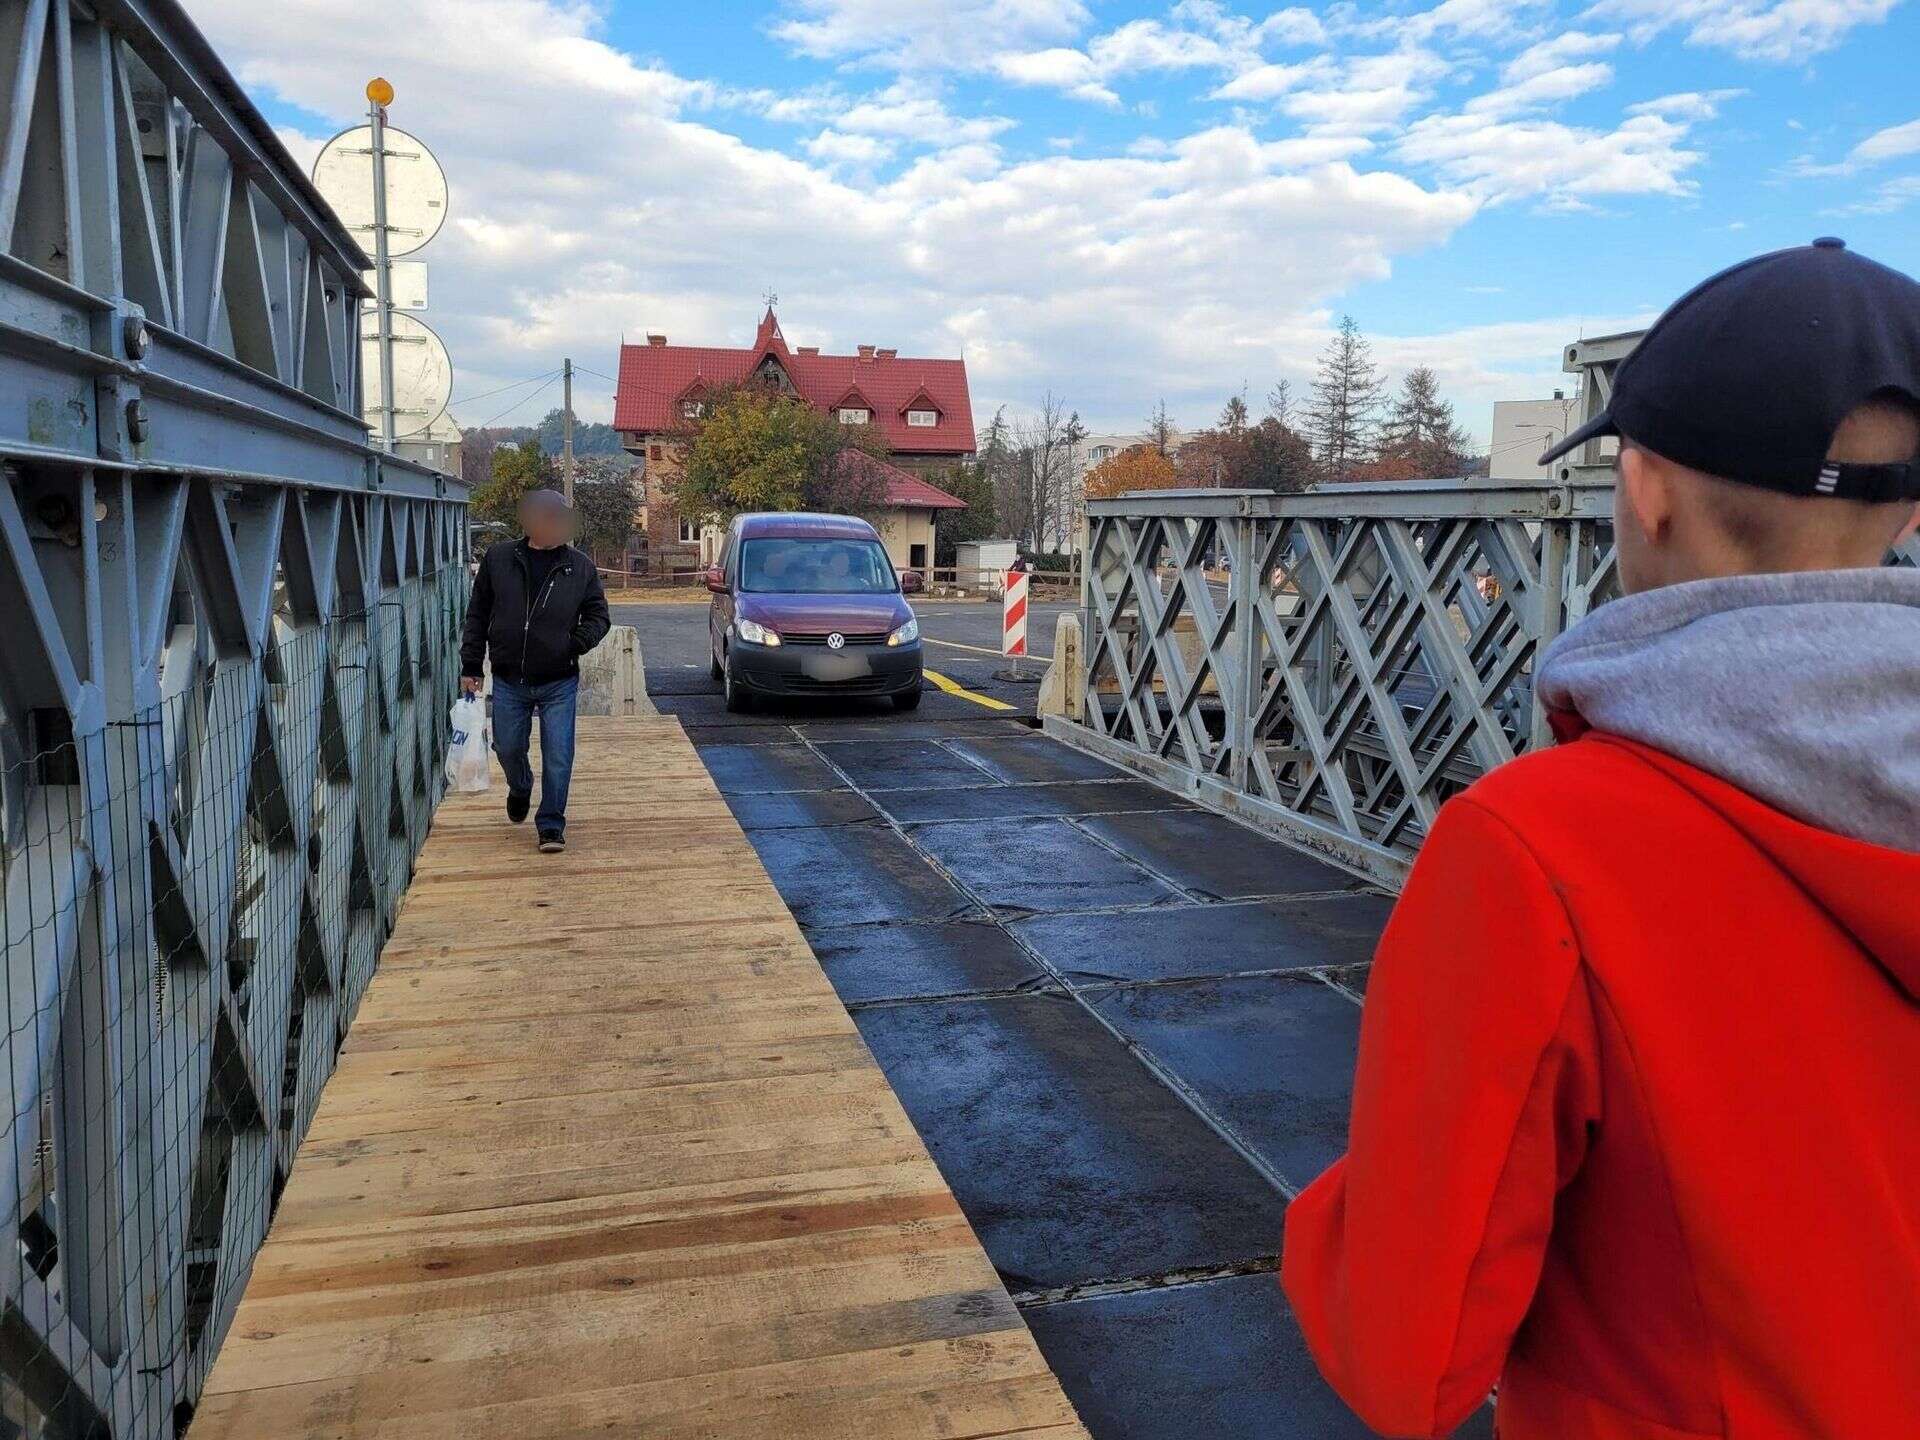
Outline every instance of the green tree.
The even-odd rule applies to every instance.
[[[955,564],[958,543],[994,537],[998,523],[993,483],[985,469],[977,461],[973,464],[954,463],[930,468],[924,474],[929,481],[966,502],[967,509],[939,511],[936,516],[935,565],[943,567]]]
[[[1306,490],[1321,477],[1310,441],[1280,420],[1269,416],[1246,432],[1243,444],[1243,461],[1238,484],[1247,488],[1268,489],[1284,493],[1295,493]]]
[[[594,422],[582,422],[576,414],[574,429],[574,450],[576,457],[592,455],[625,456],[620,433],[610,425]],[[564,411],[556,406],[543,417],[535,431],[543,451],[551,457],[562,454],[564,430]]]
[[[1328,479],[1343,479],[1350,469],[1368,459],[1383,382],[1371,358],[1370,347],[1352,317],[1347,314],[1322,355],[1307,416],[1308,429]]]
[[[1381,430],[1380,458],[1402,462],[1414,475],[1426,477],[1451,477],[1465,473],[1471,439],[1455,421],[1453,406],[1440,396],[1437,378],[1431,369],[1422,365],[1406,373]]]
[[[521,445],[500,445],[493,450],[490,480],[470,496],[469,509],[476,519],[504,524],[517,534],[517,508],[520,500],[528,491],[539,488],[558,488],[552,463],[535,442]]]
[[[1237,439],[1246,431],[1250,423],[1250,412],[1243,392],[1230,397],[1223,409],[1218,424],[1218,429],[1225,434]]]
[[[1165,401],[1161,399],[1156,404],[1150,415],[1146,434],[1148,441],[1161,456],[1168,456],[1176,431],[1175,423],[1169,415]]]
[[[876,427],[843,425],[805,402],[760,385],[707,391],[701,415],[692,422],[681,475],[671,483],[671,501],[679,515],[722,524],[739,512],[809,510],[856,514],[871,512],[879,502],[885,486],[875,467],[848,463],[849,452],[884,458],[889,449]]]
[[[574,497],[579,523],[578,544],[602,561],[623,557],[635,524],[638,502],[629,467],[609,456],[595,455],[576,458]]]

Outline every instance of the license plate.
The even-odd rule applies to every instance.
[[[806,663],[806,671],[813,679],[829,682],[849,680],[866,676],[870,672],[865,658],[842,655],[808,656]]]

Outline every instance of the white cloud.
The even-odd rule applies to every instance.
[[[1328,33],[1314,12],[1297,6],[1274,11],[1258,23],[1229,9],[1217,0],[1181,0],[1168,11],[1167,19],[1136,18],[1092,37],[1082,48],[1055,46],[1040,50],[1012,50],[996,56],[991,67],[1003,78],[1021,84],[1056,89],[1072,97],[1114,107],[1121,102],[1112,82],[1124,76],[1148,72],[1215,71],[1230,77],[1210,98],[1232,100],[1269,100],[1288,89],[1289,77],[1305,73],[1298,67],[1268,63],[1262,47],[1324,46]]]
[[[1626,194],[1690,195],[1693,187],[1685,175],[1704,158],[1699,151],[1685,148],[1687,125],[1655,114],[1631,115],[1609,132],[1538,118],[1504,119],[1477,113],[1426,116],[1410,125],[1394,151],[1401,159],[1432,167],[1443,179],[1492,204],[1533,197],[1558,208],[1588,208],[1591,197]]]
[[[1086,53],[1069,48],[1055,47],[1046,50],[998,56],[994,63],[995,70],[1003,78],[1018,84],[1056,89],[1076,98],[1114,106],[1119,104],[1119,96],[1104,83],[1100,70]]]
[[[1721,105],[1727,100],[1746,95],[1745,90],[1735,88],[1700,92],[1679,92],[1628,105],[1627,112],[1632,115],[1659,115],[1675,121],[1702,122],[1717,117]]]
[[[1899,0],[1599,0],[1587,16],[1623,22],[1635,40],[1643,43],[1669,28],[1684,28],[1688,44],[1726,50],[1743,59],[1784,64],[1801,62],[1836,46],[1855,27],[1883,22]]]
[[[904,71],[946,68],[986,68],[997,54],[1038,48],[1076,36],[1091,17],[1082,0],[942,0],[931,5],[922,0],[789,0],[790,18],[772,26],[774,35],[803,54],[817,58],[873,60]]]
[[[1241,73],[1212,91],[1209,99],[1259,102],[1274,100],[1309,81],[1327,76],[1333,67],[1323,56],[1296,64],[1267,63]]]
[[[829,128],[803,143],[807,153],[825,162],[870,167],[890,159],[895,148],[887,142],[870,135],[850,134]]]
[[[1920,119],[1876,131],[1855,144],[1843,160],[1832,163],[1818,163],[1809,155],[1797,156],[1785,169],[1785,173],[1795,176],[1837,176],[1850,175],[1885,162],[1920,153]]]
[[[1593,56],[1609,53],[1619,45],[1623,37],[1616,33],[1595,34],[1576,31],[1567,31],[1546,40],[1535,43],[1515,56],[1503,69],[1503,79],[1512,85]]]
[[[661,330],[679,342],[739,343],[750,335],[763,291],[778,289],[790,338],[836,347],[873,342],[967,357],[981,410],[1064,386],[1088,420],[1129,418],[1173,376],[1193,393],[1221,391],[1307,363],[1325,332],[1320,312],[1352,287],[1388,278],[1395,259],[1439,246],[1474,215],[1480,200],[1353,163],[1370,145],[1356,133],[1265,138],[1238,124],[1159,140],[1158,154],[1009,156],[1004,119],[964,116],[926,79],[850,97],[829,85],[786,97],[728,92],[645,63],[603,42],[592,12],[563,0],[415,0],[404,31],[387,24],[389,0],[198,0],[196,19],[250,87],[337,123],[351,123],[365,75],[382,70],[397,84],[394,118],[434,146],[452,180],[452,221],[422,256],[433,269],[433,322],[453,351],[459,397],[550,370],[563,354],[611,374],[620,336]],[[718,129],[715,106],[736,106],[801,127],[790,155]],[[611,396],[581,386],[575,402],[594,419],[608,415]],[[490,402],[454,413],[470,425],[492,418]]]
[[[1415,47],[1387,53],[1349,57],[1324,78],[1283,97],[1280,110],[1322,132],[1367,134],[1396,128],[1407,114],[1430,98],[1432,86],[1451,71],[1451,65],[1433,52]]]
[[[1882,182],[1869,196],[1850,205],[1841,207],[1835,214],[1887,214],[1901,210],[1920,198],[1920,174],[1899,177]]]
[[[1920,118],[1906,123],[1886,128],[1874,133],[1854,146],[1848,159],[1857,165],[1876,163],[1913,154],[1920,153]]]
[[[952,146],[985,143],[1012,126],[1013,122],[1001,117],[959,117],[950,112],[941,98],[925,86],[902,81],[872,96],[853,102],[833,116],[833,124],[842,131],[892,137],[933,146]]]
[[[1517,114],[1566,101],[1610,84],[1613,77],[1612,67],[1606,63],[1593,62],[1561,66],[1529,75],[1525,78],[1474,98],[1464,107],[1467,113],[1485,115]]]

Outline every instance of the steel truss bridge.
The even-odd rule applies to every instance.
[[[1305,495],[1210,491],[1154,492],[1089,503],[1082,666],[1086,702],[1080,723],[1049,718],[1048,729],[1072,743],[1395,887],[1444,801],[1488,770],[1549,739],[1533,695],[1533,664],[1546,643],[1617,590],[1612,539],[1610,464],[1586,453],[1541,484],[1454,480],[1322,487]],[[1586,371],[1581,393],[1590,412],[1604,403],[1613,367],[1631,344],[1602,342],[1568,349],[1568,368]],[[1920,564],[1920,542],[1910,541],[1889,563]]]
[[[358,318],[365,260],[173,0],[0,0],[0,624],[0,833],[3,843],[7,1107],[0,1172],[0,1436],[168,1437],[185,1427],[353,1011],[377,961],[434,809],[465,579],[464,489],[437,474],[369,450],[360,409]]]

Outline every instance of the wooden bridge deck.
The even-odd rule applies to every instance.
[[[599,1437],[1040,1437],[1086,1436],[921,1142],[676,720],[582,720],[567,855],[535,855],[531,828],[505,825],[500,790],[444,804],[382,964],[357,1016],[190,1432],[192,1440],[364,1437],[413,1440]]]

